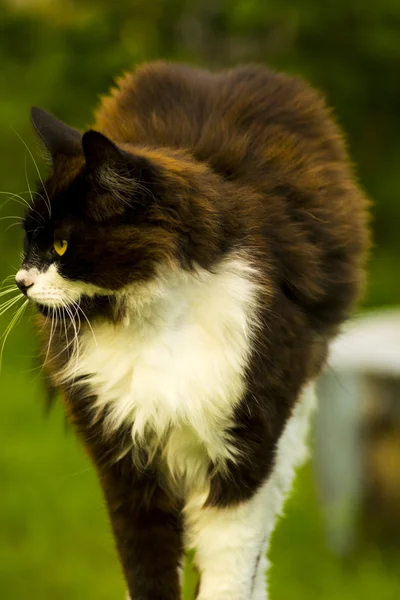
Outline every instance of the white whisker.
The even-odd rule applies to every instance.
[[[17,226],[21,227],[21,222],[16,222],[18,223],[14,223],[8,226],[5,230],[6,232],[11,228]]]
[[[24,168],[25,178],[28,188],[29,193],[30,195],[32,205],[33,203],[33,197],[31,189],[29,183],[27,171],[27,164],[26,155],[25,153],[24,162]]]
[[[66,309],[67,308],[66,303],[62,300],[62,306],[56,309],[57,311],[57,317],[59,321],[60,327],[62,324],[64,331],[66,343],[64,347],[55,355],[51,359],[46,362],[47,365],[56,359],[64,353],[72,346],[73,346],[72,352],[70,356],[68,356],[69,360],[73,357],[76,340],[76,335],[69,339],[67,322],[65,317]],[[70,315],[71,326],[73,327],[71,316]]]
[[[78,335],[81,323],[79,318],[79,329],[77,328],[73,313],[72,312],[68,305],[65,305],[65,310],[70,318],[74,331],[74,340],[76,343],[74,349],[75,357],[72,356],[70,360],[72,361],[74,358],[75,364],[75,371],[71,381],[72,384],[75,380],[76,372],[78,367],[80,352],[79,335]],[[74,315],[77,316],[77,310]]]
[[[25,297],[21,294],[18,295],[18,296],[8,300],[2,304],[0,306],[0,316],[1,316],[6,312],[16,303]]]
[[[91,323],[86,314],[78,302],[75,301],[68,296],[68,301],[72,303],[82,314],[86,321],[89,327],[93,337],[96,347],[98,346],[96,337],[95,336]]]
[[[14,201],[21,205],[26,207],[26,208],[30,209],[32,208],[28,201],[18,194],[10,192],[0,191],[0,194],[9,196],[8,197],[6,201],[0,206],[0,209],[4,208],[10,201]]]
[[[50,351],[53,338],[54,328],[55,324],[54,313],[54,309],[52,306],[50,309],[51,320],[51,324],[49,340],[47,346],[46,354],[44,359],[43,366],[47,365],[47,361]]]
[[[65,351],[69,349],[70,344],[68,336],[67,326],[66,322],[64,306],[65,304],[63,301],[63,305],[62,316],[64,329],[65,337],[66,342]],[[73,343],[73,340],[72,341]]]
[[[11,279],[15,280],[15,274],[11,274],[11,275],[6,276],[3,280],[0,285],[0,289],[2,288],[7,281]]]
[[[0,374],[1,374],[3,354],[5,345],[8,337],[10,333],[13,328],[18,322],[30,300],[26,299],[22,306],[19,307],[14,314],[9,324],[4,332],[1,337],[0,340],[3,340],[0,352]]]
[[[51,206],[49,197],[42,178],[38,167],[35,159],[31,151],[26,143],[14,128],[12,126],[12,128],[14,132],[24,145],[27,150],[28,151],[33,162],[40,181],[47,198],[47,200],[46,204],[49,212],[49,216],[51,217]]]
[[[8,215],[6,216],[0,217],[0,220],[14,219],[20,221],[18,222],[22,222],[21,216],[12,215]]]
[[[0,194],[7,195],[8,199],[0,206],[0,210],[1,209],[8,204],[12,200],[25,207],[30,211],[36,214],[41,219],[44,224],[45,221],[44,217],[35,209],[33,207],[28,201],[19,194],[14,193],[10,192],[6,192],[0,191]],[[30,191],[31,197],[34,193],[42,197],[44,201],[45,201],[42,195],[38,192]]]
[[[0,292],[0,297],[10,293],[14,291],[18,291],[18,290],[17,286],[13,285],[12,285]]]

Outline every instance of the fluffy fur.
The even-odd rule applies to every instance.
[[[150,461],[159,448],[171,478],[189,487],[205,485],[208,465],[210,461],[222,468],[227,458],[234,460],[237,450],[230,442],[228,431],[234,423],[234,409],[244,392],[244,370],[249,358],[251,337],[256,310],[256,289],[252,268],[243,260],[233,258],[220,265],[215,273],[198,271],[190,275],[181,273],[160,278],[146,307],[136,308],[137,297],[133,299],[134,306],[127,309],[127,314],[122,325],[112,326],[104,322],[96,323],[81,336],[75,355],[60,376],[66,381],[83,376],[96,395],[95,410],[107,412],[104,424],[107,435],[111,436],[125,424],[130,428],[132,439],[127,451],[137,444],[147,447]],[[133,455],[140,462],[142,457]]]
[[[53,166],[25,218],[26,239],[23,265],[17,276],[18,285],[37,306],[44,331],[44,363],[53,386],[62,392],[66,408],[98,470],[130,595],[133,600],[178,600],[179,570],[185,545],[195,546],[200,577],[199,600],[265,600],[265,551],[297,466],[304,458],[306,433],[313,401],[312,384],[324,361],[328,343],[351,311],[363,285],[365,253],[368,245],[366,201],[355,183],[340,134],[318,94],[301,81],[253,65],[217,74],[156,62],[125,76],[101,103],[93,129],[82,134],[38,108],[31,111],[34,124],[50,154]],[[58,257],[53,245],[54,239],[68,242],[66,253]]]

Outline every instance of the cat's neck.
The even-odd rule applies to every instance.
[[[254,301],[254,294],[259,284],[257,271],[251,264],[245,255],[232,253],[218,263],[212,271],[196,267],[189,272],[178,266],[165,266],[159,269],[155,277],[146,283],[134,284],[128,287],[116,297],[115,309],[119,314],[117,327],[138,329],[143,327],[147,330],[165,327],[180,328],[188,318],[192,318],[205,310],[208,314],[212,305],[223,318],[224,307],[248,304]]]

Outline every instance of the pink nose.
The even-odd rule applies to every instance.
[[[25,270],[21,270],[17,273],[16,278],[16,283],[20,290],[26,295],[27,295],[27,290],[34,285],[36,279],[34,275]]]

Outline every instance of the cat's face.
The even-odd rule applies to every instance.
[[[24,220],[25,236],[22,265],[16,276],[17,286],[44,312],[45,307],[64,307],[85,299],[97,299],[122,293],[135,283],[150,281],[161,265],[187,267],[194,263],[206,265],[215,260],[218,222],[208,198],[203,198],[201,188],[208,185],[208,172],[185,157],[163,156],[154,151],[142,149],[135,153],[129,147],[119,148],[98,132],[90,131],[82,135],[43,111],[34,108],[32,115],[35,127],[51,154],[52,168],[49,178],[40,184]],[[189,205],[193,200],[198,208],[195,218]]]
[[[117,198],[109,191],[101,187],[80,157],[67,160],[70,171],[63,164],[62,171],[58,170],[43,184],[39,186],[32,208],[24,217],[25,236],[23,261],[16,278],[17,283],[30,299],[40,305],[56,307],[78,301],[82,298],[114,294],[136,281],[145,281],[152,277],[158,263],[172,259],[175,238],[144,218],[149,209],[140,193],[134,193],[132,183],[132,202],[127,194],[122,198]]]

